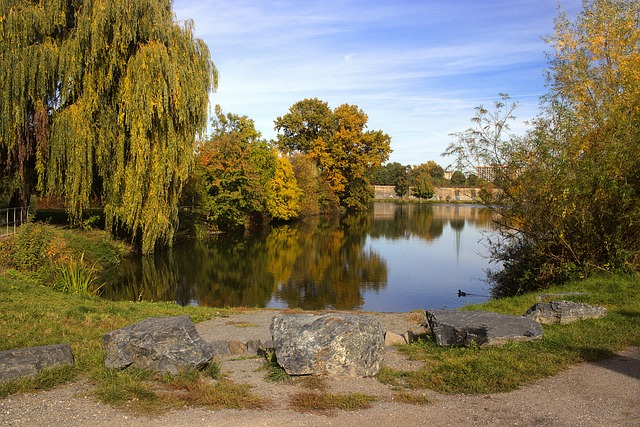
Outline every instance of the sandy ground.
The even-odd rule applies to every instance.
[[[304,390],[297,381],[280,384],[265,382],[261,359],[225,356],[222,360],[222,372],[234,382],[254,385],[253,392],[265,397],[270,403],[261,410],[212,410],[197,408],[170,411],[156,417],[138,416],[97,402],[92,395],[92,386],[84,382],[72,383],[50,391],[11,396],[0,401],[0,426],[215,426],[366,426],[375,425],[396,426],[428,424],[440,426],[640,426],[640,347],[631,347],[615,357],[601,362],[577,365],[554,377],[543,379],[513,392],[478,396],[462,395],[441,395],[429,390],[417,392],[431,399],[428,405],[410,405],[393,402],[393,389],[370,378],[355,379],[335,378],[326,381],[331,393],[361,392],[378,397],[372,408],[353,412],[337,411],[330,413],[298,413],[288,408],[289,396]],[[250,339],[269,339],[268,327],[274,311],[258,310],[227,318],[221,318],[199,323],[196,328],[205,340],[232,339],[245,342]],[[413,313],[375,314],[387,331],[402,333],[409,329],[420,333],[420,315]],[[392,347],[386,350],[385,363],[390,366],[405,369],[419,368],[416,362],[408,361]]]

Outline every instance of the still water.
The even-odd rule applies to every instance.
[[[483,271],[489,267],[485,248],[481,242],[483,232],[491,228],[491,213],[480,206],[374,203],[367,213],[336,218],[315,218],[311,221],[273,227],[250,237],[223,235],[214,240],[183,243],[168,251],[145,257],[139,256],[125,260],[107,279],[103,296],[115,300],[173,301],[182,305],[200,305],[218,307],[257,307],[319,309],[356,309],[366,311],[404,312],[417,309],[454,308],[470,303],[486,301],[490,292]],[[460,288],[467,296],[457,296]]]

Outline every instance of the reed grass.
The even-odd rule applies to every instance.
[[[89,295],[96,295],[104,284],[97,284],[99,276],[99,270],[96,266],[97,262],[95,262],[91,265],[87,266],[84,260],[84,251],[78,260],[71,256],[65,263],[58,264],[57,270],[57,277],[53,289],[59,291],[66,293]]]

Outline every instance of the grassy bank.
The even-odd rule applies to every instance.
[[[103,334],[150,317],[188,314],[196,322],[227,315],[229,311],[202,307],[182,307],[171,303],[123,302],[106,301],[92,295],[93,291],[81,292],[59,284],[69,271],[64,266],[75,265],[82,275],[92,274],[97,286],[100,271],[115,265],[130,251],[122,242],[113,241],[105,232],[72,230],[44,225],[34,224],[14,237],[0,240],[0,346],[0,350],[64,343],[70,343],[76,363],[72,368],[53,369],[33,378],[0,384],[0,398],[17,392],[47,389],[74,379],[85,379],[95,384],[98,396],[104,401],[116,404],[126,404],[131,401],[177,406],[189,404],[193,395],[210,396],[200,404],[241,407],[254,406],[260,402],[244,388],[228,385],[206,386],[202,376],[216,376],[216,367],[212,366],[201,375],[170,379],[151,376],[140,372],[113,372],[104,367],[105,352],[101,340]],[[163,402],[152,390],[161,384],[170,389],[190,389],[191,393],[182,393],[182,401]],[[224,387],[225,402],[216,402],[217,393],[210,392]]]
[[[425,362],[424,368],[417,371],[398,371],[384,368],[378,377],[383,382],[412,389],[428,388],[447,393],[486,393],[510,391],[537,379],[555,374],[576,363],[601,360],[630,345],[640,345],[640,279],[636,276],[618,276],[610,275],[571,283],[561,287],[548,289],[543,293],[584,292],[583,296],[567,298],[575,301],[604,306],[608,309],[608,315],[602,319],[592,319],[564,325],[543,325],[544,339],[530,343],[513,343],[501,347],[484,349],[474,348],[440,347],[428,339],[401,349],[413,359]],[[469,310],[485,310],[507,314],[520,315],[536,303],[535,293],[511,298],[493,300],[483,304],[464,307]]]
[[[195,322],[230,314],[227,310],[204,307],[182,307],[171,303],[119,302],[106,301],[87,294],[64,293],[54,289],[59,265],[71,259],[77,260],[83,255],[83,261],[100,268],[116,263],[127,251],[126,247],[98,232],[81,232],[45,227],[31,234],[25,242],[2,240],[0,244],[3,256],[0,260],[0,350],[70,342],[76,360],[75,367],[55,370],[32,379],[0,384],[0,398],[16,392],[47,388],[75,379],[85,379],[95,384],[97,396],[105,402],[126,405],[136,402],[137,409],[147,404],[154,408],[178,407],[190,404],[244,408],[260,407],[262,403],[246,386],[230,384],[221,379],[213,384],[204,377],[218,375],[214,365],[207,373],[181,376],[176,378],[159,377],[143,372],[114,372],[104,368],[104,351],[101,341],[102,334],[149,317],[189,314]],[[512,390],[539,378],[552,375],[577,362],[600,360],[629,345],[640,345],[640,279],[636,276],[604,276],[545,291],[550,292],[581,291],[587,294],[573,300],[604,306],[610,311],[606,318],[579,322],[574,324],[544,326],[544,339],[533,343],[513,344],[491,349],[438,347],[428,339],[400,348],[411,358],[425,362],[423,369],[416,371],[398,371],[383,367],[378,380],[396,386],[399,392],[409,389],[431,388],[446,393],[486,393]],[[535,303],[534,294],[492,301],[465,309],[479,309],[520,315]],[[178,400],[167,400],[166,396],[156,391],[160,388],[182,390]]]

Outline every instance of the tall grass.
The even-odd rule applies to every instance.
[[[78,260],[72,257],[64,264],[60,264],[57,268],[57,278],[53,289],[67,293],[89,295],[96,295],[102,286],[102,284],[98,285],[99,270],[96,266],[96,262],[89,266],[86,265],[84,259],[84,252]]]

